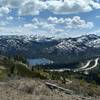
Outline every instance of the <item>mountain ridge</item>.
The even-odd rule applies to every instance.
[[[1,55],[14,56],[20,54],[18,55],[25,56],[27,58],[46,58],[55,61],[55,63],[67,63],[80,60],[83,59],[85,59],[93,57],[98,57],[100,54],[100,37],[96,35],[92,34],[88,35],[84,35],[79,37],[73,38],[69,38],[57,39],[53,37],[49,38],[45,37],[40,37],[28,36],[8,35],[4,36],[0,36],[0,53]]]

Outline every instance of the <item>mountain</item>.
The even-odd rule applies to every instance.
[[[27,58],[46,58],[51,60],[55,62],[56,63],[65,63],[76,62],[85,59],[89,59],[93,57],[96,57],[100,55],[100,37],[96,35],[92,34],[88,35],[84,35],[79,37],[73,38],[64,38],[59,39],[52,37],[49,38],[45,37],[26,36],[22,35],[20,36],[16,35],[0,36],[0,53],[1,55],[12,56],[19,55],[23,56]]]

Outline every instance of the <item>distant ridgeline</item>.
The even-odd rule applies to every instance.
[[[45,61],[46,65],[48,63],[52,63],[53,60],[55,64],[60,63],[58,64],[64,63],[62,64],[66,63],[66,64],[78,62],[81,60],[91,59],[91,58],[100,56],[100,37],[93,34],[89,34],[91,35],[84,35],[79,37],[73,38],[62,38],[60,39],[52,37],[50,38],[42,37],[38,37],[30,36],[32,37],[24,36],[11,35],[5,36],[0,36],[0,54],[6,56],[13,56],[18,55],[22,56],[26,58],[30,58],[34,59],[33,63],[32,63],[33,65],[39,63],[37,64],[41,63],[44,64]],[[36,60],[38,59],[36,58],[46,58],[47,59],[40,59]],[[49,60],[45,60],[48,59],[50,59],[50,62]],[[31,59],[29,62],[30,63]]]

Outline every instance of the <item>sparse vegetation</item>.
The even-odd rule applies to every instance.
[[[40,66],[37,66],[31,70],[26,67],[28,65],[24,63],[20,60],[21,61],[18,61],[14,59],[5,58],[1,60],[0,59],[0,64],[5,68],[1,70],[0,71],[0,80],[3,80],[11,77],[16,78],[17,75],[17,77],[28,78],[34,78],[46,80],[54,80],[60,85],[70,89],[74,91],[75,94],[83,94],[88,96],[92,96],[96,95],[100,96],[100,88],[99,84],[100,86],[99,80],[100,78],[99,71],[98,71],[95,73],[90,72],[90,74],[86,75],[82,73],[78,72],[69,71],[59,72],[55,72],[57,71],[53,72],[49,71],[49,69],[46,69]],[[68,79],[72,81],[72,83],[68,85],[68,83],[66,86],[66,79]],[[27,90],[27,93],[32,93],[33,89],[30,88],[30,86]]]

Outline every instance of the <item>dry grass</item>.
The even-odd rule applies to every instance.
[[[0,100],[100,100],[99,96],[98,98],[86,97],[75,95],[69,95],[57,90],[52,90],[47,87],[44,83],[44,81],[40,80],[25,79],[22,79],[18,80],[14,80],[7,82],[0,82]]]

